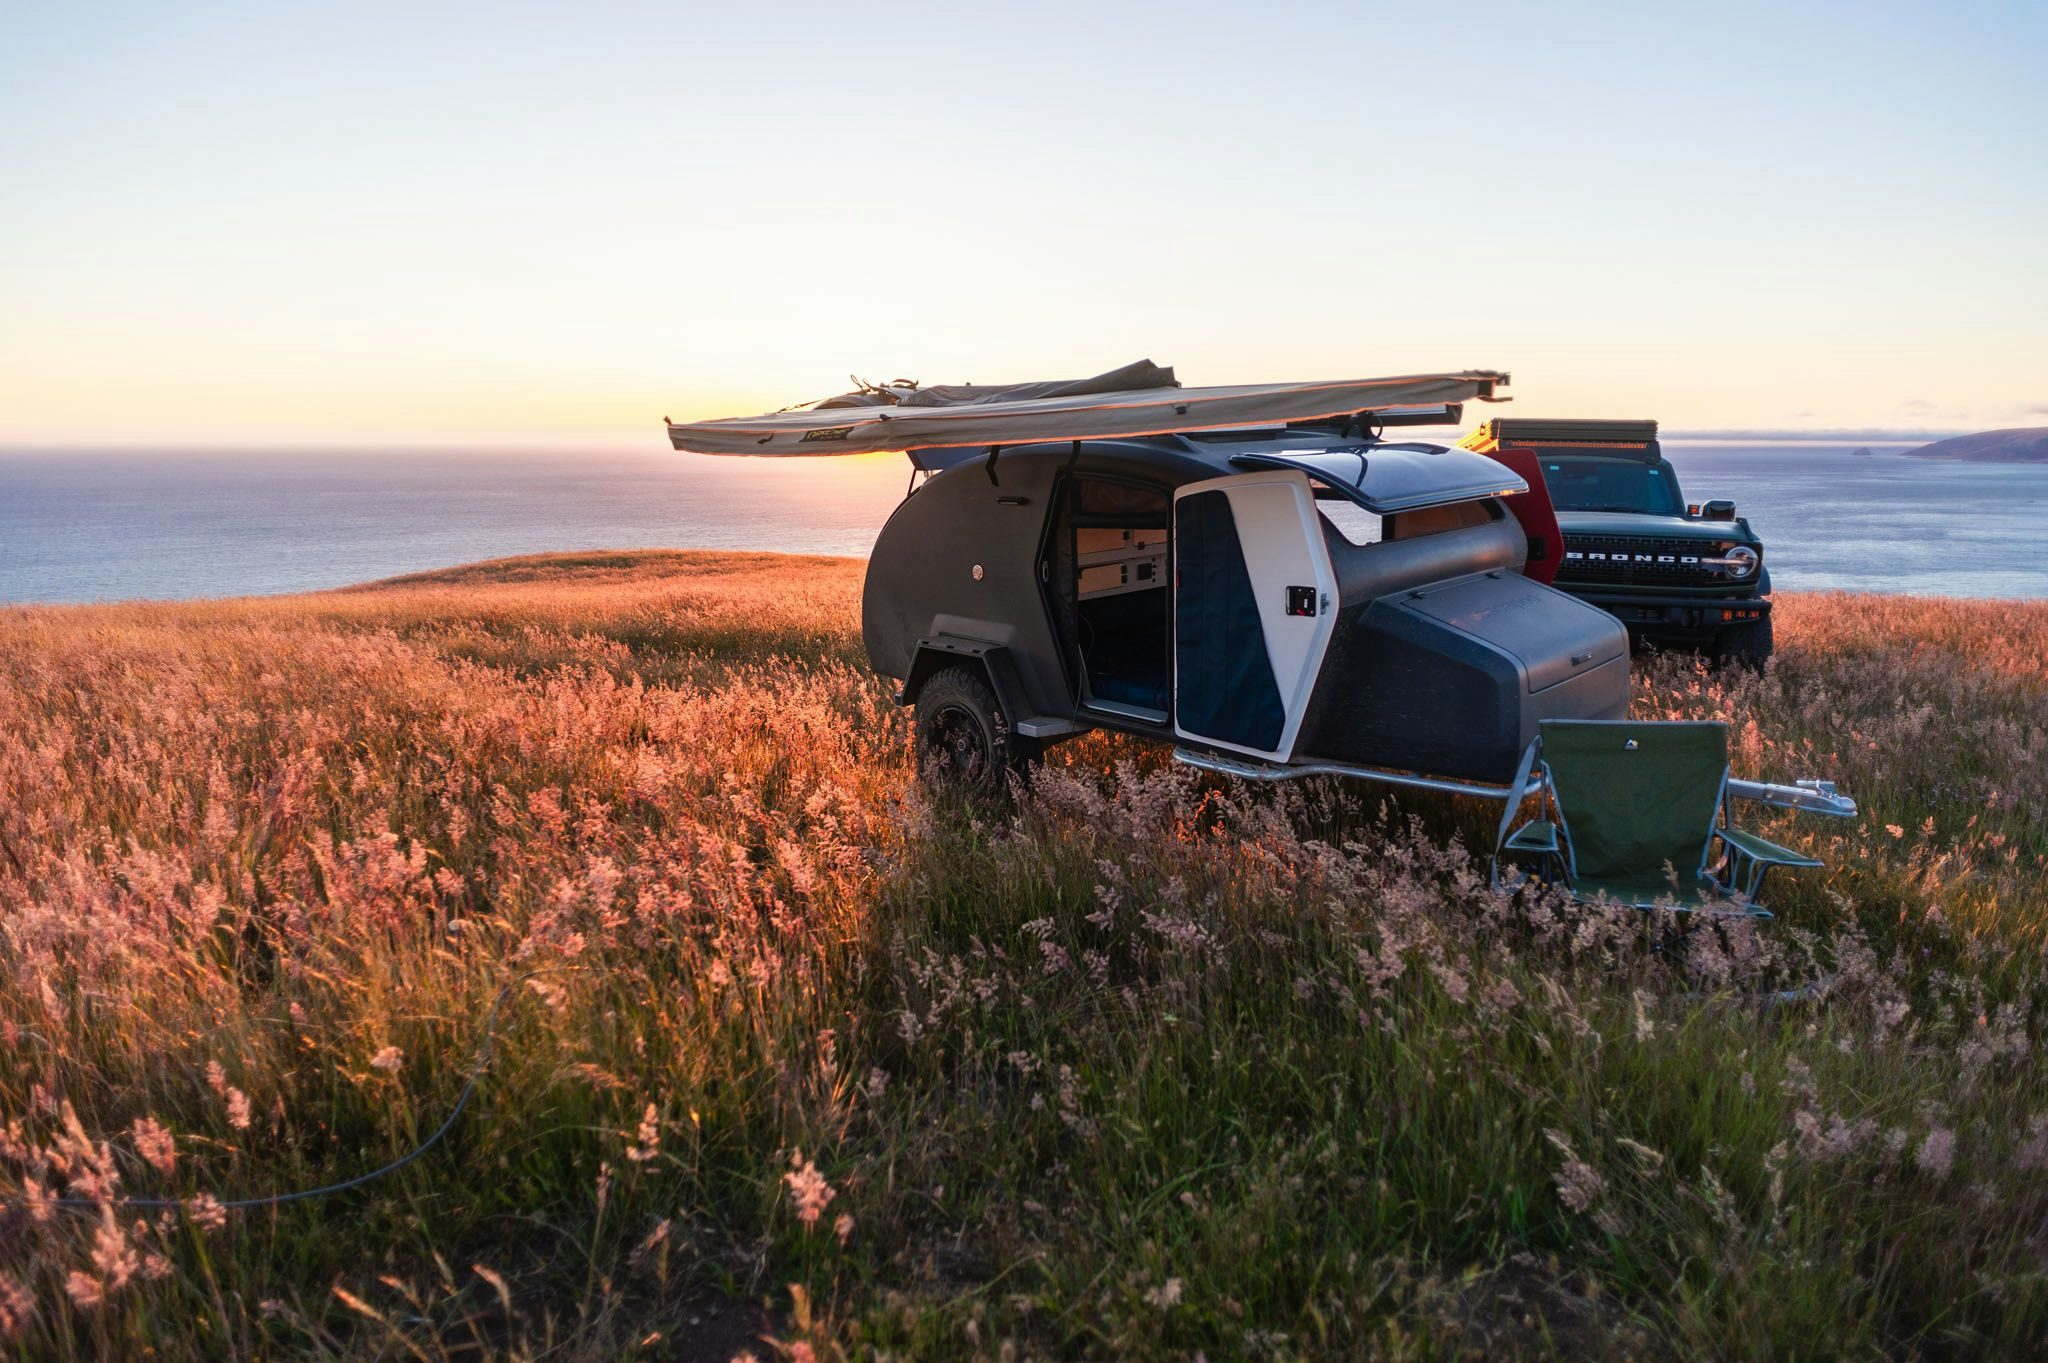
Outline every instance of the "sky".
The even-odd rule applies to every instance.
[[[1194,384],[1355,377],[1473,367],[1508,369],[1525,416],[1658,416],[1670,429],[1971,429],[2048,423],[2048,6],[2014,5],[1044,4],[1026,7],[664,3],[0,3],[0,443],[447,443],[659,437],[659,419],[748,414],[844,390],[847,377],[989,382],[1079,376],[1150,356]]]

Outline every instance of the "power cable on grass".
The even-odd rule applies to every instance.
[[[440,1143],[457,1123],[477,1090],[492,1053],[498,1016],[506,1000],[518,986],[544,975],[571,972],[577,967],[560,967],[528,971],[500,987],[485,1015],[480,1039],[465,1083],[448,1115],[428,1137],[394,1160],[362,1174],[328,1185],[246,1198],[217,1200],[223,1211],[253,1210],[276,1207],[321,1198],[358,1188],[381,1179],[413,1163]],[[41,1203],[69,1210],[97,1210],[110,1205],[128,1209],[158,1210],[188,1208],[193,1198],[123,1197],[102,1200],[65,1195]],[[27,1205],[26,1200],[18,1197],[6,1200],[17,1207]]]

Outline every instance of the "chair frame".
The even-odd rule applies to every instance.
[[[1766,875],[1775,867],[1822,868],[1825,863],[1733,827],[1730,815],[1730,766],[1724,763],[1710,824],[1703,839],[1701,857],[1692,873],[1727,898],[1733,910],[1657,900],[1628,902],[1625,906],[1645,910],[1657,908],[1712,917],[1736,916],[1759,919],[1774,917],[1759,901]],[[1531,856],[1537,859],[1541,884],[1562,883],[1576,902],[1593,902],[1597,896],[1585,896],[1576,889],[1577,869],[1566,815],[1553,774],[1541,757],[1541,733],[1523,752],[1499,827],[1489,869],[1490,884],[1499,889],[1501,857]],[[1516,826],[1516,817],[1532,791],[1538,798],[1537,816]],[[1670,721],[1575,721],[1625,728],[1647,727]]]

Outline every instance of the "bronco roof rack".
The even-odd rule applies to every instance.
[[[1485,451],[1509,445],[1567,444],[1572,445],[1644,445],[1658,440],[1658,423],[1654,420],[1629,420],[1494,418],[1482,423],[1462,442],[1466,447]]]

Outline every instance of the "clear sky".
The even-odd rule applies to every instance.
[[[2048,422],[2048,4],[1575,4],[933,5],[748,3],[0,3],[0,441],[457,441],[649,432],[661,417],[744,414],[838,391],[847,376],[986,382],[1081,375],[1149,355],[1193,383],[1346,377],[1470,366],[1509,368],[1525,415],[1654,415],[1674,427],[1984,427]]]

